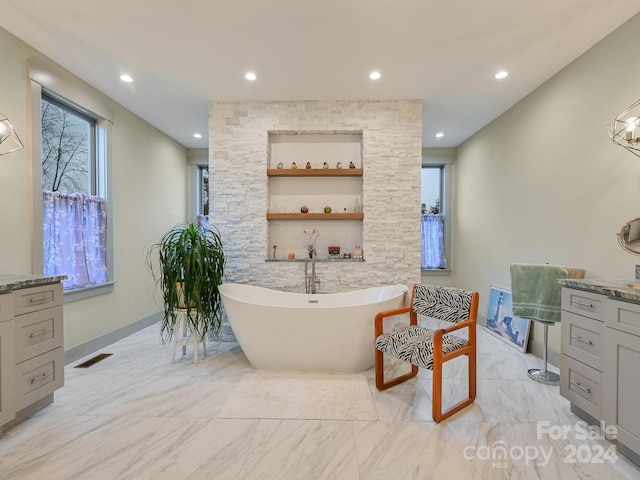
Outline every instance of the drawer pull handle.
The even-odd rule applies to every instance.
[[[571,335],[571,338],[584,343],[587,344],[592,345],[593,343],[592,341],[588,340],[586,340],[578,336]]]
[[[574,304],[590,308],[593,308],[593,304],[590,303],[577,300],[573,300],[573,302]]]
[[[44,295],[46,296],[34,297],[30,298],[29,301],[30,303],[34,303],[44,301],[52,299],[50,295]]]
[[[44,373],[40,376],[35,378],[33,378],[30,380],[30,384],[34,384],[35,383],[43,380],[48,377],[53,375],[53,372],[49,372],[51,373]]]
[[[52,329],[47,329],[49,330],[43,330],[37,333],[34,333],[30,334],[30,338],[32,338],[43,335],[47,333],[52,332]]]
[[[591,389],[588,388],[581,385],[581,384],[571,381],[570,380],[570,384],[590,394],[591,393]]]

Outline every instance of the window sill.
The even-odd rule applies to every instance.
[[[422,276],[450,276],[452,273],[451,269],[421,269],[421,272]]]
[[[64,303],[69,303],[113,292],[115,281],[111,281],[102,284],[67,290],[64,291]]]

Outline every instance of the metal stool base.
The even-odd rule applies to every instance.
[[[529,369],[528,372],[528,376],[535,381],[541,383],[551,385],[559,385],[560,376],[553,372],[543,369]]]

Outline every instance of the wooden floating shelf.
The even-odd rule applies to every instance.
[[[363,213],[267,213],[266,216],[267,220],[361,220],[365,217]]]
[[[300,168],[296,169],[267,169],[267,176],[296,177],[302,177],[306,176],[311,177],[332,177],[363,176],[363,169],[352,169],[348,168],[338,169],[326,169],[322,168],[318,169],[313,169]]]

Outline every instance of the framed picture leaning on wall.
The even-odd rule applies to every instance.
[[[506,289],[491,285],[486,325],[485,330],[521,352],[526,354],[530,328],[530,320],[518,317],[514,317],[512,311],[512,296],[510,291]]]

